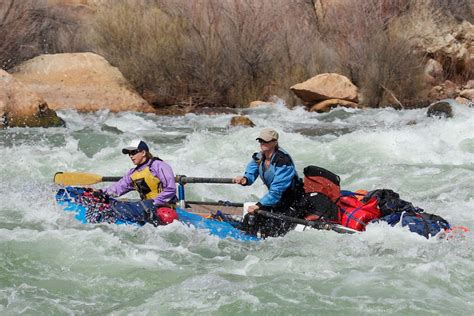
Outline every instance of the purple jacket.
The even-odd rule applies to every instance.
[[[150,159],[140,166],[130,169],[123,178],[104,189],[105,192],[114,196],[120,196],[134,189],[131,178],[131,175],[135,170],[140,171],[149,165],[150,172],[154,175],[159,178],[163,186],[163,190],[154,200],[154,205],[164,205],[168,203],[176,197],[176,186],[174,173],[170,165],[163,161]]]

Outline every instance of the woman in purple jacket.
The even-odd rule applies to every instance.
[[[154,156],[150,153],[148,145],[143,140],[135,140],[127,147],[122,149],[122,154],[128,154],[132,161],[135,167],[130,170],[117,182],[104,189],[106,193],[112,196],[120,196],[133,190],[138,192],[142,200],[137,205],[142,206],[133,208],[127,207],[118,207],[117,211],[121,220],[137,222],[153,222],[159,218],[159,224],[167,224],[178,218],[176,212],[170,208],[177,201],[175,177],[171,166],[159,158]]]

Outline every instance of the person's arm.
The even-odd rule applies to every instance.
[[[255,153],[252,158],[252,159],[248,164],[245,171],[244,176],[246,179],[246,181],[244,185],[252,185],[255,181],[257,178],[259,174],[259,158],[257,153]]]
[[[150,166],[150,170],[153,174],[159,178],[162,185],[162,190],[156,198],[154,198],[154,205],[159,206],[168,204],[171,200],[175,198],[176,194],[176,189],[175,176],[171,166],[166,163],[162,161],[155,160]]]
[[[263,196],[257,204],[261,204],[258,206],[273,206],[280,202],[282,195],[285,191],[292,183],[296,171],[294,165],[289,165],[275,166],[275,172],[273,181],[270,185],[269,190],[266,195]]]
[[[133,171],[133,169],[132,169],[123,177],[118,181],[110,185],[103,190],[105,192],[110,195],[115,196],[120,196],[133,190],[134,188],[130,176]]]

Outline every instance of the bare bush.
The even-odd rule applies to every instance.
[[[419,56],[413,53],[410,42],[394,33],[388,31],[389,24],[397,17],[409,9],[408,1],[387,1],[367,0],[355,4],[351,1],[341,1],[338,6],[332,6],[325,15],[323,31],[325,41],[332,44],[343,63],[342,73],[351,78],[354,83],[361,88],[362,102],[372,106],[398,103],[418,97],[423,88],[423,56]]]
[[[10,0],[0,2],[0,32],[2,35],[2,41],[0,41],[0,64],[2,69],[9,69],[21,62],[43,53],[56,53],[79,50],[80,44],[77,35],[77,24],[75,19],[71,16],[70,12],[61,7],[53,8],[49,7],[42,1],[25,0],[21,1]]]
[[[471,0],[431,0],[430,2],[432,9],[443,11],[447,11],[460,21],[465,20],[469,21],[470,23],[474,23],[474,2]]]
[[[334,68],[331,64],[336,55],[320,40],[311,23],[311,10],[306,1],[276,2],[249,0],[231,1],[209,0],[182,2],[160,0],[162,1],[148,1],[146,11],[125,1],[104,7],[98,11],[93,34],[90,38],[97,45],[97,50],[121,69],[125,76],[131,80],[135,86],[143,90],[150,90],[159,95],[157,104],[173,100],[178,102],[192,98],[204,104],[242,105],[256,99],[286,92],[289,99],[289,86],[321,71]]]
[[[268,1],[254,0],[198,0],[192,1],[154,0],[114,1],[98,10],[91,39],[97,51],[121,69],[125,76],[141,91],[151,91],[158,105],[178,102],[233,106],[243,105],[255,99],[268,98],[274,94],[283,97],[290,104],[297,104],[289,91],[290,86],[323,72],[336,72],[346,75],[361,88],[363,102],[372,106],[391,104],[424,98],[423,64],[425,56],[417,54],[412,45],[413,29],[432,19],[444,4],[433,10],[419,9],[432,6],[437,0],[424,0],[415,2],[407,0],[368,0],[360,1],[340,0],[329,5],[321,0]],[[467,3],[460,0],[456,3]]]

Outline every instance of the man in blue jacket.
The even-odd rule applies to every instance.
[[[297,174],[295,166],[292,159],[288,153],[278,146],[279,135],[274,129],[268,128],[263,128],[256,139],[260,144],[261,151],[253,154],[252,159],[249,163],[243,176],[234,177],[233,182],[245,186],[253,184],[259,175],[268,189],[268,193],[263,196],[256,205],[249,207],[247,216],[244,223],[249,224],[254,220],[254,225],[248,225],[249,227],[249,232],[255,234],[260,233],[262,237],[283,235],[293,226],[289,223],[278,220],[255,215],[255,211],[259,209],[279,213],[290,216],[296,216],[296,211],[293,207],[299,196],[299,190],[301,181]]]

